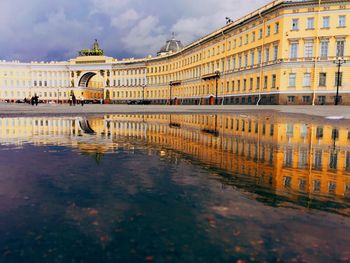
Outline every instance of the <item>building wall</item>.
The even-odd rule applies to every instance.
[[[273,2],[246,16],[210,34],[187,46],[179,52],[167,54],[153,58],[117,60],[109,57],[79,57],[63,63],[32,63],[28,64],[0,62],[0,99],[17,99],[32,93],[31,88],[47,101],[56,99],[54,89],[62,88],[62,99],[66,99],[72,89],[83,99],[104,98],[114,103],[124,103],[130,100],[148,99],[155,103],[196,104],[204,104],[213,103],[212,98],[217,95],[221,104],[254,104],[258,102],[262,104],[333,104],[337,84],[335,80],[337,68],[333,61],[339,58],[350,60],[350,5],[348,1],[321,1],[321,5],[316,1],[277,1]],[[100,75],[103,70],[103,88],[94,90],[78,86],[80,74],[92,72]],[[343,104],[350,104],[350,62],[342,66],[342,83],[340,90]],[[341,57],[337,57],[337,43],[343,43],[344,51]],[[221,72],[217,86],[215,77],[209,77],[217,71]],[[326,78],[320,82],[320,74]],[[176,85],[169,84],[176,81]],[[26,72],[22,76],[20,72]]]

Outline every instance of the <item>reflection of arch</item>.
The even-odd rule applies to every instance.
[[[79,87],[88,87],[88,82],[89,84],[90,79],[96,75],[97,74],[92,72],[88,72],[84,74],[81,78],[79,82]]]
[[[89,134],[95,134],[95,132],[91,127],[87,119],[83,118],[81,119],[79,119],[79,123],[80,127],[84,132],[84,133]]]

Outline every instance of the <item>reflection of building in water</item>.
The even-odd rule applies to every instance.
[[[79,118],[32,118],[0,119],[0,134],[1,142],[7,142],[20,143],[26,141],[43,144],[70,145],[83,151],[101,153],[115,149],[116,145],[122,140],[132,144],[138,139],[157,148],[167,149],[190,155],[200,161],[239,175],[245,176],[256,183],[270,187],[280,192],[290,189],[304,193],[335,195],[350,195],[350,149],[349,145],[350,133],[347,126],[334,126],[330,123],[317,124],[311,120],[303,121],[292,118],[273,116],[215,115],[108,115],[103,118],[90,118],[86,120]],[[97,135],[91,135],[83,129],[82,121],[93,131]],[[206,131],[218,131],[217,137]]]

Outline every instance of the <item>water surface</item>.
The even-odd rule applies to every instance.
[[[278,115],[109,115],[98,117],[0,118],[0,262],[234,262],[241,260],[248,262],[312,262],[349,261],[350,223],[350,155],[348,122],[302,119]]]

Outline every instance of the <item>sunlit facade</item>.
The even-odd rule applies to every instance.
[[[315,105],[334,104],[337,86],[339,86],[340,104],[350,104],[350,62],[342,64],[338,78],[338,68],[333,62],[338,59],[350,60],[350,1],[335,1],[301,0],[287,1],[277,0],[184,47],[179,41],[172,39],[158,52],[158,56],[139,59],[129,59],[119,60],[105,56],[96,43],[98,52],[87,50],[81,51],[78,57],[67,62],[37,63],[4,62],[0,62],[0,100],[14,101],[37,94],[43,101],[67,102],[73,93],[78,100],[97,100],[104,99],[106,103],[125,103],[131,100],[149,100],[156,104],[193,104],[200,105],[217,103],[222,104],[296,104]]]

